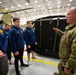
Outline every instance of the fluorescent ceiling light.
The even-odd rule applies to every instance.
[[[69,8],[65,9],[68,10],[68,9]]]
[[[58,5],[58,8],[60,8],[60,5]]]
[[[22,10],[22,15],[24,13]]]
[[[19,14],[17,11],[16,14]]]
[[[2,3],[1,0],[0,3]]]
[[[30,12],[29,10],[28,12]]]
[[[70,4],[67,5],[70,6]]]
[[[5,8],[5,10],[8,10],[8,8]]]
[[[27,2],[26,5],[29,5]]]
[[[72,0],[69,1],[71,2]]]
[[[46,4],[49,6],[51,4]]]
[[[33,10],[36,11],[36,9]]]
[[[43,10],[42,8],[41,10]]]
[[[60,9],[57,10],[60,11]]]
[[[21,5],[18,5],[18,7],[21,7]]]
[[[51,7],[48,8],[51,9]]]
[[[38,1],[35,1],[35,3],[38,3]]]
[[[23,16],[22,14],[21,16]]]
[[[14,9],[14,7],[12,7],[10,8]]]
[[[38,12],[37,14],[39,14]]]
[[[40,5],[37,7],[42,7]]]
[[[12,15],[14,15],[13,13]]]
[[[60,4],[60,2],[57,3]]]
[[[47,1],[49,0],[45,0]]]

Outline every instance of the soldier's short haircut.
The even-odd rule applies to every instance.
[[[76,13],[76,7],[72,7],[71,10],[72,8],[75,13]]]
[[[13,22],[17,21],[15,20],[20,20],[20,18],[16,17],[14,19],[13,17]]]

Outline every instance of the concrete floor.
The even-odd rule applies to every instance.
[[[22,66],[19,67],[21,74],[22,75],[53,75],[54,72],[59,70],[57,70],[57,65],[59,61],[59,60],[48,57],[45,57],[41,55],[35,54],[35,55],[37,59],[32,60],[32,58],[30,62],[32,64],[28,67],[20,67]],[[9,74],[7,75],[16,75],[15,72],[14,65],[9,65]],[[24,52],[24,63],[27,64],[27,59],[26,52]],[[12,61],[14,61],[14,57],[12,57]]]

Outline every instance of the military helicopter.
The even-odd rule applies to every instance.
[[[33,9],[34,8],[24,8],[26,9],[21,9],[12,11],[4,10],[6,9],[1,9],[0,14],[3,14],[1,18],[1,20],[2,20],[6,23],[12,24],[12,19],[13,17],[9,14],[12,13],[21,11]]]

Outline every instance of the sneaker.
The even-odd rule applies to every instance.
[[[30,61],[27,61],[28,65],[31,65]]]
[[[14,65],[14,63],[10,62],[9,61],[9,65]]]
[[[21,64],[21,67],[29,67],[29,65],[27,64]]]
[[[59,73],[58,72],[54,72],[54,75],[59,75]]]
[[[36,57],[31,57],[32,59],[36,59]]]

